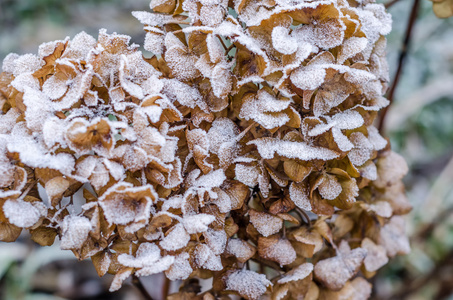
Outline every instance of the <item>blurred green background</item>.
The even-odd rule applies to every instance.
[[[409,256],[395,258],[374,277],[373,299],[409,299],[414,300],[437,299],[453,299],[453,19],[437,19],[432,11],[430,1],[421,0],[421,7],[415,25],[407,58],[397,90],[385,124],[386,134],[392,141],[393,149],[405,157],[410,167],[410,173],[405,179],[408,196],[415,209],[407,216],[407,230],[411,238],[412,251]],[[141,25],[129,12],[133,10],[149,10],[149,0],[0,0],[0,60],[12,51],[19,54],[36,53],[41,43],[73,36],[82,30],[96,37],[99,28],[106,28],[108,32],[124,33],[132,36],[132,41],[140,45],[145,37]],[[141,299],[140,294],[130,283],[114,295],[107,292],[112,277],[98,278],[90,262],[77,262],[71,252],[59,250],[58,246],[38,248],[24,236],[20,243],[10,244],[0,243],[0,299]],[[393,79],[413,0],[400,0],[389,8],[394,20],[393,32],[388,36],[388,61]],[[160,276],[143,280],[152,294],[158,292]]]

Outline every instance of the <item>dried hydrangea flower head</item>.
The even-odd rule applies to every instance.
[[[78,259],[91,258],[100,276],[107,273],[116,274],[110,290],[117,290],[130,275],[144,276],[163,272],[171,280],[183,280],[180,293],[172,295],[170,299],[227,299],[234,294],[249,299],[268,297],[275,299],[368,299],[372,286],[363,278],[369,278],[392,257],[410,251],[402,216],[410,210],[401,179],[408,170],[404,160],[390,149],[388,143],[373,125],[377,112],[389,103],[382,95],[387,88],[388,70],[385,57],[386,35],[391,31],[391,19],[381,4],[346,1],[236,0],[153,0],[150,5],[153,12],[133,12],[146,30],[144,48],[155,55],[147,60],[127,36],[100,31],[98,40],[82,32],[74,37],[41,45],[38,55],[10,55],[5,58],[0,79],[0,101],[3,113],[0,117],[0,241],[14,241],[23,229],[29,230],[33,240],[42,245],[51,245],[58,235],[62,249],[71,249]],[[197,296],[194,278],[212,278],[213,285],[210,291]]]

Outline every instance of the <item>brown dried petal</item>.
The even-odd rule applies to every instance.
[[[363,248],[357,248],[346,254],[338,254],[337,256],[319,261],[315,266],[314,270],[315,278],[325,285],[328,288],[332,290],[338,290],[342,288],[349,279],[357,273],[367,253]]]
[[[372,272],[376,271],[387,263],[389,259],[388,259],[385,248],[381,246],[377,245],[369,238],[364,238],[366,239],[362,240],[361,247],[367,251],[367,255],[364,261],[364,266],[368,272]]]
[[[19,236],[22,231],[22,228],[15,226],[15,225],[2,222],[0,222],[0,241],[7,242],[14,242]]]
[[[262,258],[277,262],[281,265],[287,265],[293,262],[296,258],[296,253],[290,242],[286,239],[278,236],[272,236],[268,237],[260,237],[258,240],[258,253]]]
[[[229,239],[226,250],[228,253],[235,256],[239,262],[244,263],[250,259],[256,252],[256,251],[255,247],[254,247],[245,241],[244,240],[236,239]]]
[[[229,290],[237,291],[240,295],[246,299],[257,300],[264,294],[269,286],[272,286],[272,283],[268,280],[267,280],[265,275],[256,273],[252,271],[246,270],[239,270],[231,273],[226,276],[225,280],[226,288]]]
[[[250,222],[252,223],[259,233],[266,237],[279,232],[282,227],[283,223],[282,219],[263,212],[259,212],[254,210],[249,210],[250,218]]]

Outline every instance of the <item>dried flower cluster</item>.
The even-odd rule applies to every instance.
[[[170,299],[229,299],[229,294],[238,294],[247,299],[368,299],[372,287],[363,277],[369,278],[392,257],[410,251],[401,216],[411,210],[400,180],[408,170],[404,160],[390,149],[387,142],[373,125],[377,112],[389,103],[382,95],[387,90],[388,72],[385,56],[386,36],[391,30],[391,19],[382,6],[368,1],[312,0],[152,0],[150,12],[132,13],[145,25],[146,37],[144,47],[155,54],[151,59],[144,58],[136,45],[129,45],[129,36],[100,32],[98,40],[83,32],[70,39],[41,44],[38,55],[10,55],[5,58],[0,79],[0,188],[0,241],[14,241],[24,228],[29,231],[32,239],[41,245],[51,245],[58,235],[62,249],[71,249],[78,259],[91,258],[100,276],[106,273],[116,274],[110,290],[116,290],[132,274],[143,276],[163,272],[171,280],[184,280],[180,292]],[[198,296],[195,278],[213,277],[213,289]]]

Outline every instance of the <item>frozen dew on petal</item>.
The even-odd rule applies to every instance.
[[[240,112],[239,117],[248,120],[252,119],[267,129],[270,129],[283,126],[285,124],[290,120],[289,116],[284,112],[289,106],[292,100],[286,99],[278,99],[273,96],[264,90],[260,90],[256,96],[245,99]]]
[[[131,267],[127,267],[129,268],[124,268],[120,270],[116,273],[114,278],[109,289],[110,292],[113,292],[118,290],[122,287],[122,283],[129,277],[130,277],[133,272],[133,268]]]
[[[188,278],[193,271],[193,269],[189,261],[190,256],[187,252],[183,252],[177,256],[176,257],[173,264],[170,267],[165,273],[168,279],[173,280],[184,280]]]
[[[330,149],[318,147],[311,146],[306,143],[302,142],[297,142],[280,140],[273,138],[261,138],[254,140],[250,141],[249,144],[253,144],[257,146],[258,151],[263,158],[270,159],[274,158],[275,154],[289,158],[295,158],[307,161],[315,159],[328,160],[336,158],[338,154]]]
[[[150,208],[152,203],[157,197],[152,186],[134,187],[132,184],[124,182],[120,182],[107,190],[99,199],[99,203],[104,212],[107,221],[112,224],[123,225],[130,225],[134,223],[147,222],[150,215]]]
[[[170,250],[175,250],[180,249],[186,246],[190,239],[190,235],[185,229],[184,227],[180,222],[170,229],[168,234],[163,239],[161,243],[160,241],[160,245],[163,249]]]
[[[214,271],[219,271],[223,269],[222,261],[221,260],[220,256],[215,254],[213,250],[208,246],[205,244],[200,244],[195,248],[194,253],[194,261],[198,267],[209,270]]]
[[[184,227],[189,234],[193,234],[197,233],[204,232],[208,229],[208,225],[212,223],[215,219],[215,217],[211,215],[205,214],[198,214],[196,215],[186,216],[182,219],[182,223]]]
[[[62,230],[61,244],[60,245],[61,249],[80,249],[85,242],[92,227],[90,220],[88,218],[76,216],[66,216],[63,221],[61,226]]]
[[[212,250],[215,254],[219,255],[224,252],[227,241],[227,235],[224,230],[217,230],[209,229],[203,233],[204,238],[205,236],[206,243]]]
[[[284,54],[291,54],[297,51],[298,45],[297,46],[297,41],[296,39],[289,36],[289,29],[284,27],[274,27],[273,31],[272,32],[272,37],[273,47],[278,51]]]
[[[153,274],[157,274],[165,271],[169,269],[169,267],[173,264],[175,259],[174,256],[164,256],[159,260],[152,265],[151,266],[147,266],[136,271],[136,275],[139,276],[148,276]]]
[[[256,253],[256,249],[251,245],[245,241],[244,240],[236,239],[229,239],[228,242],[227,246],[226,251],[232,255],[234,255],[238,260],[240,262],[244,263]]]
[[[130,267],[138,268],[142,268],[146,266],[149,266],[153,264],[161,258],[161,251],[157,245],[149,243],[142,243],[139,247],[136,253],[135,257],[131,255],[126,254],[122,254],[118,256],[118,260],[122,265]]]
[[[289,191],[290,197],[296,206],[300,208],[311,212],[312,208],[309,197],[307,187],[306,187],[302,184],[294,183],[293,181],[290,186]]]
[[[32,202],[32,203],[19,199],[8,199],[3,205],[3,213],[10,223],[18,227],[26,228],[31,227],[37,223],[41,217],[46,215],[47,211],[43,203],[37,202]]]
[[[291,80],[295,86],[301,89],[306,90],[311,90],[315,89],[321,85],[324,81],[326,74],[326,70],[320,66],[316,68],[311,68],[307,70],[303,68],[298,69],[294,71],[291,75]]]
[[[283,224],[283,220],[280,218],[267,213],[259,212],[254,210],[250,210],[249,215],[250,213],[250,221],[254,226],[262,235],[266,237],[279,232]]]
[[[313,264],[309,263],[304,263],[293,269],[289,272],[285,274],[282,278],[277,281],[280,284],[302,280],[311,274],[313,270]]]
[[[120,254],[118,257],[118,262],[125,266],[137,268],[141,269],[135,273],[139,276],[146,276],[162,272],[168,269],[173,263],[175,259],[174,256],[166,256],[162,257],[160,253],[160,248],[155,244],[148,243],[144,243],[139,246],[135,257],[127,254]]]
[[[327,174],[323,177],[323,179],[318,188],[320,195],[325,199],[329,200],[333,200],[339,196],[343,189],[336,176],[335,176]]]
[[[364,265],[367,271],[372,272],[376,271],[383,266],[389,261],[385,248],[379,245],[376,245],[370,238],[366,238],[362,240],[361,247],[367,251],[367,255],[364,261]]]
[[[265,275],[257,273],[253,271],[245,270],[239,270],[228,274],[225,280],[226,286],[228,290],[236,291],[243,297],[247,299],[256,300],[260,298],[266,291],[269,286],[272,286],[272,283],[267,279]]]
[[[260,257],[276,262],[282,266],[290,264],[295,260],[297,255],[295,250],[292,246],[289,240],[275,236],[268,237],[260,237],[258,240],[258,252]]]
[[[340,254],[337,256],[325,259],[320,261],[315,265],[314,272],[315,277],[326,286],[330,289],[335,290],[341,289],[351,277],[355,275],[358,271],[367,254],[366,250],[362,248],[356,248],[348,253]]]

